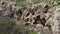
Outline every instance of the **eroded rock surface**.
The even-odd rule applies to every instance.
[[[40,4],[37,4],[35,5],[34,3],[32,6],[23,6],[23,7],[18,6],[15,4],[11,2],[9,2],[7,1],[6,3],[5,1],[1,1],[1,3],[0,3],[0,15],[1,17],[6,17],[7,18],[13,19],[16,22],[16,24],[18,24],[18,26],[21,26],[19,25],[20,23],[26,26],[29,26],[29,29],[31,29],[31,30],[38,30],[39,31],[40,29],[42,29],[41,31],[41,34],[48,34],[49,33],[49,34],[52,34],[52,33],[49,33],[49,32],[52,32],[48,30],[51,30],[52,29],[51,26],[53,26],[53,19],[56,19],[54,18],[55,13],[57,13],[56,15],[58,14],[58,16],[60,15],[56,12],[56,8],[55,8],[56,6],[59,5],[59,3],[57,4],[58,5],[52,4],[51,5],[46,3],[40,3]],[[44,27],[46,27],[49,28],[46,30],[46,28],[44,29]],[[58,17],[58,20],[60,17]],[[58,9],[58,8],[57,9]],[[60,9],[59,9],[60,10]],[[55,26],[55,25],[54,25]],[[44,29],[44,30],[43,29]],[[48,32],[48,33],[47,33]]]

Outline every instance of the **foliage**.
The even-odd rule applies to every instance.
[[[16,30],[14,34],[37,34],[37,31],[33,30],[29,30],[29,27],[23,26],[25,25],[20,25],[20,27],[16,29],[19,29],[17,30]]]
[[[37,31],[32,31],[31,34],[37,34]]]
[[[34,31],[30,31],[28,26],[27,28],[26,26],[22,24],[18,24],[18,25],[13,22],[10,21],[12,20],[0,17],[0,34],[37,34],[37,32],[33,30]]]
[[[23,6],[24,4],[24,2],[22,1],[17,1],[16,4],[20,6]]]
[[[0,17],[0,34],[4,34],[10,32],[11,32],[11,31],[13,27],[11,24],[10,20],[5,18]]]

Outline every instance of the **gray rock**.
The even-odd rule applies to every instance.
[[[52,34],[52,31],[48,29],[44,28],[46,29],[41,29],[39,33],[38,31],[38,34]]]

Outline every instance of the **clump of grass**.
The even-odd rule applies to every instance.
[[[24,1],[17,1],[16,4],[20,6],[23,6],[24,5]]]
[[[12,27],[10,19],[5,19],[7,18],[0,17],[0,34],[5,34],[9,32],[11,32],[13,25]]]
[[[37,30],[36,32],[35,30],[30,33],[32,34],[37,34]]]

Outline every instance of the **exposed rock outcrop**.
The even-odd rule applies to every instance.
[[[32,28],[33,30],[39,30],[42,29],[42,31],[41,32],[44,32],[44,33],[41,34],[45,34],[45,31],[43,31],[43,29],[44,27],[47,27],[48,29],[50,29],[50,30],[53,29],[54,30],[54,28],[50,28],[56,25],[55,24],[53,25],[53,19],[55,19],[56,20],[57,17],[58,15],[58,21],[60,19],[59,14],[60,14],[60,12],[59,11],[60,11],[60,8],[56,8],[56,6],[60,7],[60,5],[59,5],[60,3],[57,4],[55,5],[55,4],[40,3],[40,4],[36,4],[37,5],[33,4],[32,6],[28,6],[27,5],[22,7],[16,5],[17,5],[11,2],[9,2],[7,1],[7,2],[3,1],[0,3],[0,15],[2,17],[10,18],[12,21],[14,20],[18,26],[19,28],[20,24],[26,25],[25,26],[31,26],[29,28]],[[59,9],[59,11],[58,12],[55,11]],[[56,15],[56,18],[55,18],[55,15]],[[56,13],[58,13],[56,14]],[[12,19],[14,19],[12,20]],[[59,6],[58,6],[59,5]],[[54,21],[55,22],[55,21]],[[58,22],[59,22],[59,21]],[[57,28],[57,27],[56,28]]]

